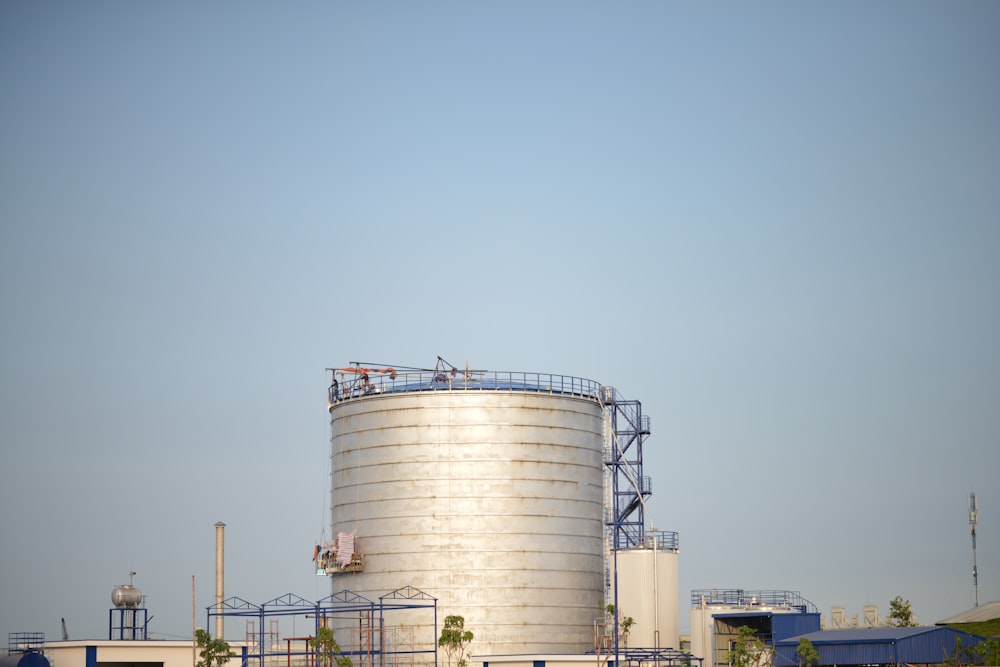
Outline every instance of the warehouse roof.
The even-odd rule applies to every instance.
[[[897,641],[917,635],[937,630],[938,626],[914,626],[909,627],[856,628],[852,629],[819,631],[803,635],[815,644],[824,643],[883,643],[889,641]]]
[[[996,619],[1000,619],[1000,601],[992,601],[937,622],[936,625],[944,625],[968,623],[984,622]]]
[[[806,638],[813,644],[820,657],[818,665],[863,665],[911,663],[916,664],[939,664],[953,652],[957,640],[965,649],[980,642],[983,638],[943,626],[918,626],[916,627],[882,628],[819,631],[792,637],[775,642],[775,664],[779,667],[788,667],[800,664],[796,651],[800,638]]]

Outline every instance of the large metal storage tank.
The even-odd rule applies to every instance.
[[[409,385],[393,375],[393,381],[364,396],[331,400],[332,533],[354,533],[363,564],[362,570],[333,575],[332,592],[348,590],[371,599],[409,585],[438,598],[438,616],[461,615],[475,636],[471,650],[475,655],[522,653],[578,653],[593,649],[593,621],[603,595],[602,490],[603,410],[596,397],[598,384],[553,376],[535,376],[515,382],[502,378],[461,386],[439,383]]]

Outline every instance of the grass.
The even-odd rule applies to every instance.
[[[957,630],[984,637],[991,638],[996,638],[1000,637],[1000,617],[989,621],[955,624],[949,624],[949,626]]]

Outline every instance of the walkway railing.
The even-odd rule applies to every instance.
[[[601,387],[601,383],[588,379],[564,375],[528,372],[479,371],[470,372],[453,370],[447,371],[394,372],[377,374],[336,372],[327,396],[330,408],[339,402],[385,394],[436,391],[486,391],[537,392],[585,397],[597,400]]]
[[[691,592],[691,606],[710,605],[719,605],[750,608],[759,606],[792,608],[804,613],[818,613],[816,606],[801,596],[798,591],[776,590],[715,589],[714,589],[696,589]]]

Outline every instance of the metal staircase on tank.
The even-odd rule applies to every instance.
[[[645,527],[644,502],[652,493],[651,479],[643,474],[642,452],[644,439],[650,434],[650,418],[643,414],[640,400],[624,400],[613,387],[603,386],[600,392],[601,403],[605,409],[610,430],[606,441],[604,465],[610,470],[611,496],[611,506],[605,517],[605,523],[612,532],[614,550],[645,545]]]

